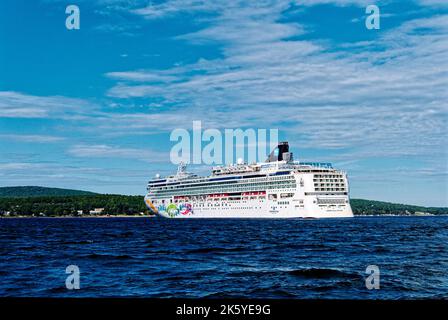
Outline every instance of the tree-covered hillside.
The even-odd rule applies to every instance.
[[[58,216],[103,215],[123,215],[149,214],[143,200],[143,196],[132,196],[99,194],[83,191],[52,188],[36,187],[9,187],[5,188],[0,188],[0,216]],[[351,203],[352,209],[355,215],[411,215],[432,214],[437,215],[448,214],[448,208],[433,208],[360,199],[351,199]]]
[[[52,188],[36,186],[17,186],[15,187],[0,187],[0,197],[30,197],[53,196],[65,196],[88,195],[93,195],[96,193],[85,191],[56,188]]]
[[[86,195],[84,196],[69,196],[35,197],[22,197],[0,198],[0,215],[17,216],[65,216],[88,215],[133,215],[147,212],[142,196],[106,195]],[[98,211],[90,213],[96,209]]]
[[[356,215],[381,215],[385,214],[390,215],[409,215],[422,214],[427,213],[437,215],[448,214],[448,208],[426,207],[410,205],[385,202],[369,200],[359,199],[351,199],[350,201],[353,212]]]

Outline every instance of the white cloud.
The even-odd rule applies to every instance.
[[[45,135],[31,135],[11,134],[0,134],[0,139],[7,140],[11,140],[23,142],[40,143],[47,143],[58,142],[64,140],[64,138],[62,137],[53,136]]]
[[[100,144],[102,145],[76,145],[70,148],[68,151],[69,154],[76,157],[108,158],[120,158],[125,159],[140,160],[148,162],[153,162],[166,161],[167,155],[157,152],[150,151],[147,149],[125,148],[114,146],[106,145]]]
[[[2,178],[0,182],[0,186],[37,185],[76,189],[89,190],[101,193],[107,192],[111,193],[130,194],[144,194],[145,190],[145,183],[148,178],[148,174],[147,170],[135,168],[124,167],[94,167],[86,165],[70,165],[59,163],[41,163],[19,162],[13,162],[9,163],[0,163],[0,175]]]
[[[145,82],[171,82],[177,80],[176,76],[170,75],[164,75],[160,73],[155,73],[140,71],[135,71],[133,72],[111,72],[106,74],[106,76],[115,79],[128,81]]]
[[[222,1],[212,1],[190,0],[172,0],[170,1],[166,1],[160,4],[153,4],[151,3],[147,6],[132,10],[133,13],[144,16],[145,18],[150,19],[164,18],[165,17],[174,15],[180,12],[196,12],[201,11],[205,12],[225,8],[226,3]],[[232,6],[232,2],[227,2],[227,6]]]
[[[441,7],[448,7],[448,2],[445,0],[417,0],[417,2],[421,4],[426,6]]]
[[[94,111],[95,106],[85,100],[56,96],[45,97],[29,95],[18,92],[8,91],[0,91],[0,117],[9,118],[50,118],[79,119],[91,115]]]
[[[235,1],[218,0],[212,1],[190,0],[170,0],[157,4],[152,3],[140,8],[130,10],[135,14],[143,16],[147,19],[160,19],[174,16],[178,14],[209,12],[215,13],[217,12],[221,13],[230,12],[236,15],[245,14],[244,10],[249,6],[251,9],[251,16],[263,14],[269,14],[269,11],[274,11],[278,8],[286,9],[295,6],[300,7],[304,6],[306,7],[327,4],[339,6],[350,6],[348,5],[366,6],[373,3],[369,0],[281,0],[268,0],[248,2],[243,0]],[[421,0],[431,2],[439,2],[443,0]]]
[[[136,121],[126,121],[142,130],[146,125],[154,129],[167,130],[182,122],[188,129],[192,120],[202,120],[205,126],[221,128],[256,127],[277,128],[287,133],[288,138],[297,140],[300,147],[334,149],[340,149],[340,158],[411,157],[428,163],[434,157],[442,161],[447,158],[448,80],[448,16],[442,15],[408,21],[396,28],[380,33],[377,39],[355,43],[347,43],[332,47],[328,41],[300,39],[306,31],[306,26],[281,21],[283,13],[291,4],[281,1],[272,6],[271,2],[233,4],[223,9],[218,2],[208,6],[183,2],[179,6],[170,1],[157,15],[158,18],[185,10],[211,11],[215,13],[208,26],[193,33],[182,35],[176,38],[196,44],[215,42],[221,45],[223,57],[215,60],[200,60],[194,64],[179,66],[166,70],[139,70],[139,77],[159,75],[176,77],[176,81],[159,84],[142,81],[144,83],[120,82],[109,91],[109,96],[124,98],[160,98],[169,110],[157,114],[135,115]],[[356,4],[362,6],[366,1],[317,1],[339,5]],[[153,9],[143,14],[155,15]],[[304,1],[304,6],[317,4]],[[162,121],[164,129],[158,125]]]
[[[176,36],[177,40],[193,44],[216,43],[221,51],[221,58],[209,60],[200,59],[195,63],[159,70],[142,69],[108,72],[106,76],[118,82],[107,94],[120,103],[135,98],[156,99],[161,108],[148,108],[148,112],[129,112],[119,108],[109,113],[85,101],[63,97],[39,97],[13,92],[0,92],[0,117],[81,119],[83,125],[73,128],[100,136],[109,135],[151,134],[169,131],[178,127],[190,128],[193,120],[202,120],[204,126],[218,128],[236,128],[247,127],[278,128],[299,148],[330,148],[336,161],[346,161],[384,157],[400,157],[420,160],[421,168],[412,173],[427,176],[437,168],[432,160],[445,163],[447,158],[448,62],[448,16],[442,14],[428,18],[411,20],[389,31],[377,31],[378,38],[352,43],[340,43],[335,46],[327,39],[304,38],[308,26],[284,20],[284,12],[294,6],[309,6],[325,3],[364,6],[367,1],[310,1],[268,1],[246,2],[175,0],[132,11],[149,19],[160,19],[186,13],[208,13],[197,26],[205,26],[194,32]],[[151,161],[155,155],[150,151],[109,145],[100,142],[90,145],[80,144],[70,148],[69,154],[78,158],[113,158]],[[422,4],[437,5],[441,1],[421,0]],[[162,156],[160,161],[166,161],[169,157]]]

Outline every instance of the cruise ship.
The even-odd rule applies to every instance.
[[[177,174],[163,178],[158,175],[148,183],[148,192],[144,199],[147,206],[151,213],[168,218],[332,218],[353,217],[349,199],[349,188],[347,174],[343,171],[334,169],[330,163],[315,163],[294,161],[293,155],[289,150],[288,142],[281,142],[271,153],[266,161],[261,163],[246,164],[240,158],[237,164],[213,167],[211,176],[200,176],[186,172],[186,164],[179,164]]]

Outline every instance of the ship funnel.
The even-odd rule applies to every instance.
[[[287,141],[283,142],[279,142],[277,146],[271,153],[267,159],[266,162],[272,162],[285,160],[286,161],[290,161],[293,159],[292,155],[293,154],[289,152],[289,145]]]

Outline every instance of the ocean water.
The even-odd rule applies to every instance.
[[[154,218],[0,219],[0,296],[27,297],[245,297],[257,298],[390,299],[448,298],[448,217],[360,217],[352,219],[298,220],[169,220]],[[66,276],[65,270],[68,265],[77,265],[80,270],[80,290],[68,290],[65,286]],[[367,290],[365,283],[367,265],[378,265],[380,272],[380,290]]]

